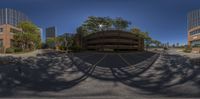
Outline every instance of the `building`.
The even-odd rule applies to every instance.
[[[40,33],[40,37],[43,43],[44,41],[44,36],[43,29],[39,27],[40,28],[38,28]]]
[[[66,47],[70,45],[71,44],[69,40],[69,39],[74,37],[75,36],[74,33],[63,33],[63,34],[58,36],[58,38],[64,38],[64,40],[59,41],[59,46],[65,46]]]
[[[187,23],[188,27],[188,46],[191,47],[193,52],[195,52],[199,53],[200,51],[200,8],[199,10],[195,10],[188,13]]]
[[[102,31],[95,33],[89,35],[84,38],[84,48],[89,50],[104,51],[143,51],[144,49],[144,39],[140,38],[138,35],[128,32],[117,30],[110,30],[108,31]]]
[[[5,9],[0,9],[0,49],[5,48],[5,49],[11,47],[12,47],[13,43],[13,35],[16,33],[18,33],[22,31],[21,29],[17,28],[17,26],[20,22],[25,21],[30,21],[26,15],[19,11],[13,9],[7,8],[3,8]]]
[[[50,27],[46,28],[46,40],[50,38],[56,38],[56,29],[53,25],[53,27]]]
[[[62,33],[64,34],[57,36],[60,37],[67,37],[65,38],[70,37],[76,36],[75,35],[75,33]]]

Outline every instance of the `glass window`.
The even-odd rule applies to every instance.
[[[192,41],[191,43],[192,47],[200,47],[200,40],[196,40],[198,41]]]
[[[19,33],[21,31],[11,28],[10,27],[10,32],[13,33]]]
[[[0,32],[3,32],[3,28],[0,28]]]
[[[10,46],[13,47],[14,47],[14,40],[11,39],[10,42]]]
[[[3,47],[3,39],[0,39],[0,47]]]

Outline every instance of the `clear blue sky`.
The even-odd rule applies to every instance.
[[[1,0],[0,7],[5,8],[13,8],[19,10],[29,16],[30,19],[36,24],[44,29],[50,26],[56,26],[58,34],[63,34],[61,33],[69,32],[73,33],[77,30],[75,29],[82,24],[84,20],[86,20],[88,16],[103,16],[118,17],[122,17],[132,22],[131,27],[138,27],[144,31],[148,31],[153,38],[164,42],[177,43],[175,42],[183,43],[187,43],[187,13],[192,10],[200,8],[200,0]]]

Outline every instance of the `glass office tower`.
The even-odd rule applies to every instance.
[[[51,38],[55,38],[56,36],[56,27],[52,26],[54,27],[50,27],[46,28],[46,39]]]
[[[7,8],[3,8],[5,9],[0,9],[0,25],[7,24],[11,25],[16,27],[20,22],[25,21],[29,21],[28,17],[24,14],[19,11],[13,9]]]

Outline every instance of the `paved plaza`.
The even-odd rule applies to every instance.
[[[30,57],[16,56],[15,57],[8,55],[0,56],[0,97],[19,98],[25,98],[29,97],[40,98],[44,97],[61,98],[67,98],[74,99],[72,98],[107,99],[116,99],[149,98],[196,98],[200,98],[200,74],[199,70],[200,62],[200,57],[196,57],[190,58],[186,55],[178,53],[174,50],[168,50],[170,51],[154,52],[142,52],[120,53],[101,53],[93,52],[71,53],[48,51],[41,52],[35,56],[34,55],[28,56]]]

